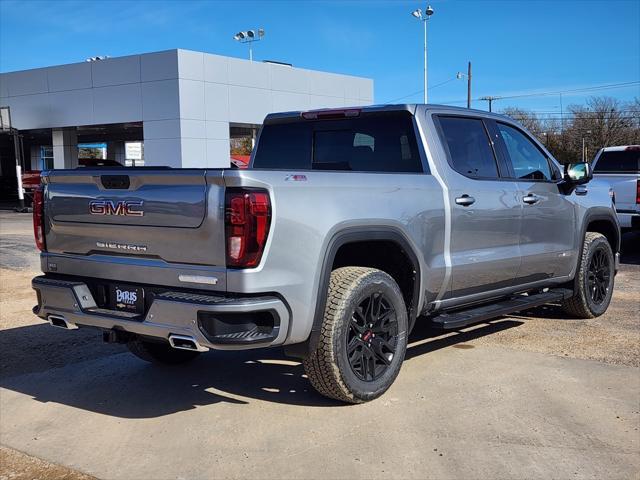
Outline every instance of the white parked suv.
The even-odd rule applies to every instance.
[[[615,146],[602,148],[598,153],[593,161],[594,177],[609,182],[615,194],[616,210],[621,228],[625,230],[640,230],[640,145],[631,145],[629,146]]]

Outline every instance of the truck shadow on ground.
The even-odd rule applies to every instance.
[[[640,265],[640,232],[634,231],[625,233],[622,237],[621,248],[621,264]]]
[[[0,343],[3,353],[0,387],[28,395],[43,403],[52,402],[120,418],[154,418],[221,402],[245,406],[255,399],[284,404],[311,407],[341,406],[342,404],[322,397],[311,386],[300,363],[285,356],[281,349],[232,352],[210,352],[199,357],[190,364],[176,367],[164,367],[148,364],[125,352],[121,345],[104,345],[98,342],[97,333],[92,330],[71,332],[58,331],[45,324],[0,331]],[[422,325],[413,330],[406,358],[409,361],[418,356],[523,324],[522,322],[506,319],[480,325],[469,331],[450,333],[446,335]],[[41,345],[37,353],[39,361],[25,369],[23,359],[30,354],[23,347],[31,344]],[[53,364],[48,363],[47,357],[55,358]],[[73,335],[82,335],[74,340]]]

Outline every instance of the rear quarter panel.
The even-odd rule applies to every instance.
[[[227,186],[259,187],[268,189],[272,199],[272,226],[262,261],[258,268],[249,270],[227,270],[227,287],[230,292],[256,293],[270,291],[281,293],[290,305],[293,321],[286,344],[306,341],[312,326],[325,251],[334,235],[347,228],[376,226],[395,228],[403,232],[421,264],[421,301],[425,292],[436,292],[441,288],[444,275],[444,209],[442,192],[435,178],[428,174],[390,174],[338,172],[268,170],[225,171],[225,182]],[[290,178],[294,174],[303,175],[307,180],[295,182]]]

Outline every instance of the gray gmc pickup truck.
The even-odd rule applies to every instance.
[[[395,380],[405,356],[408,335],[417,321],[450,330],[547,303],[560,303],[570,315],[589,319],[605,312],[612,296],[620,242],[620,230],[609,186],[594,179],[588,163],[572,164],[563,169],[542,145],[510,118],[485,112],[432,105],[399,105],[271,114],[266,118],[248,170],[143,168],[57,170],[46,172],[35,198],[34,229],[44,275],[32,279],[38,303],[33,312],[57,327],[69,329],[92,327],[102,329],[105,341],[126,343],[135,355],[156,363],[184,364],[203,351],[283,347],[286,353],[301,359],[311,384],[323,395],[357,404],[381,396]]]

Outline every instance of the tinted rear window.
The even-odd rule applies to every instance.
[[[253,163],[253,168],[294,169],[309,169],[311,165],[311,147],[310,132],[306,125],[299,123],[288,123],[286,124],[279,124],[265,125],[261,132]]]
[[[261,133],[252,168],[335,170],[345,170],[367,172],[423,172],[413,125],[413,117],[407,112],[390,112],[388,113],[365,114],[360,117],[331,120],[304,120],[288,123],[265,125]]]
[[[603,152],[596,163],[594,170],[595,172],[606,173],[638,173],[640,170],[640,149],[637,150],[608,151]]]
[[[497,165],[490,142],[482,121],[478,119],[459,117],[452,117],[440,116],[439,121],[448,147],[451,165],[458,173],[474,178],[498,178]]]

